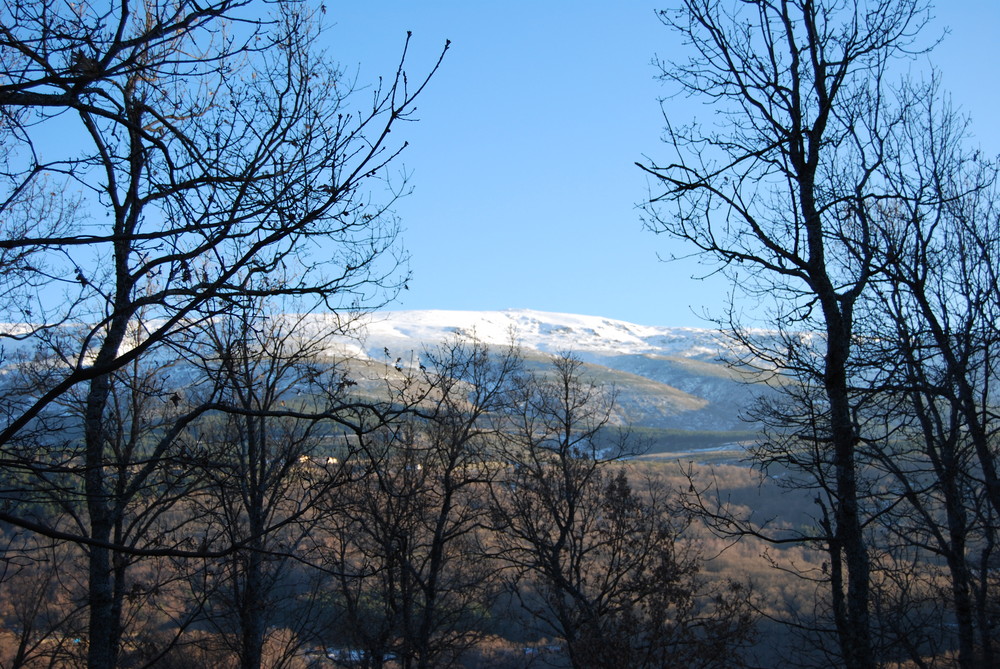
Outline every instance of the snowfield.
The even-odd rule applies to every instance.
[[[619,414],[614,421],[642,427],[694,431],[735,431],[749,429],[742,417],[755,397],[770,391],[764,386],[747,384],[744,377],[721,362],[722,358],[735,358],[729,350],[730,341],[720,331],[704,328],[644,326],[602,317],[514,309],[502,311],[387,311],[370,314],[352,334],[335,345],[337,352],[356,351],[356,357],[385,362],[387,355],[405,365],[421,352],[458,337],[472,337],[488,345],[505,346],[513,342],[544,368],[544,358],[570,352],[588,365],[584,373],[616,389]]]
[[[341,321],[337,314],[286,315],[279,318],[280,330],[296,333],[293,338],[319,345],[334,359],[374,363],[374,373],[392,373],[391,360],[402,366],[415,365],[423,352],[455,338],[474,338],[490,346],[519,345],[530,367],[546,370],[548,358],[570,352],[586,364],[585,375],[616,391],[618,410],[615,421],[647,428],[694,431],[735,431],[748,429],[742,418],[752,399],[770,390],[762,384],[745,384],[745,377],[720,361],[724,358],[735,359],[727,338],[719,331],[706,328],[645,326],[602,317],[513,309],[502,311],[457,311],[435,310],[384,311],[368,314],[355,321]],[[23,341],[6,340],[0,348],[0,377],[26,357],[47,354],[45,349],[34,351],[35,342],[29,337]],[[184,385],[188,375],[182,364],[171,369],[172,382]],[[346,333],[329,342],[319,338],[324,334],[339,327]],[[358,383],[373,381],[359,371]],[[6,326],[8,334],[21,333],[16,326]],[[151,355],[173,356],[173,352],[166,349]]]
[[[513,339],[524,348],[552,354],[572,352],[585,360],[624,355],[656,355],[682,357],[714,362],[726,352],[727,342],[722,334],[712,329],[646,326],[600,317],[516,309],[502,311],[384,311],[373,314],[359,332],[363,346],[370,356],[379,358],[387,347],[395,355],[434,345],[456,336],[470,336],[490,345],[506,345]]]

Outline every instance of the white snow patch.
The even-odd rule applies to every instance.
[[[609,355],[653,354],[715,359],[728,347],[724,336],[716,330],[695,328],[645,326],[601,317],[513,309],[502,311],[453,311],[437,310],[376,312],[359,332],[368,354],[377,357],[387,348],[395,355],[423,346],[432,346],[457,336],[475,337],[486,344],[502,346],[513,340],[525,348],[551,353],[574,352],[580,354]]]

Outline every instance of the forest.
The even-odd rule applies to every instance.
[[[631,472],[617,461],[630,454],[627,434],[609,426],[614,396],[580,376],[580,361],[559,357],[546,372],[525,370],[516,348],[496,352],[477,342],[457,341],[424,353],[413,366],[390,362],[352,368],[353,381],[293,339],[274,349],[275,328],[241,321],[235,345],[212,359],[225,367],[211,383],[246,412],[216,412],[189,428],[149,474],[150,455],[143,442],[162,436],[182,405],[161,392],[138,416],[129,412],[148,401],[143,392],[179,369],[177,362],[119,376],[117,435],[136,434],[117,445],[122,457],[108,473],[115,491],[135,490],[116,515],[111,617],[119,666],[521,666],[537,652],[556,665],[591,666],[729,665],[752,636],[753,615],[744,585],[723,578],[712,584],[700,579],[701,553],[683,532],[690,519],[671,496],[671,482],[650,472]],[[82,602],[90,585],[80,570],[93,548],[10,528],[4,535],[8,571],[2,584],[7,626],[3,661],[9,666],[73,666],[81,661],[90,622]],[[49,472],[52,489],[19,499],[18,512],[67,535],[82,522],[84,497],[71,481],[79,455],[64,441],[47,449],[63,473]],[[353,393],[357,423],[346,429],[344,386],[370,388],[370,394]],[[318,418],[319,404],[334,401],[339,419]],[[260,348],[242,346],[256,329]]]
[[[395,204],[409,186],[397,169],[417,100],[428,94],[450,44],[424,72],[409,71],[405,38],[396,69],[374,83],[358,82],[340,67],[322,42],[325,6],[290,0],[150,0],[85,3],[4,1],[0,14],[0,511],[0,667],[525,667],[996,667],[999,508],[995,343],[1000,333],[998,164],[972,144],[969,121],[953,109],[934,76],[908,77],[902,64],[934,49],[930,5],[922,0],[684,0],[657,14],[667,36],[686,45],[684,61],[655,61],[665,90],[710,102],[717,116],[705,124],[664,117],[663,145],[635,168],[651,189],[641,208],[644,225],[680,256],[695,255],[732,285],[731,301],[716,324],[731,339],[731,367],[772,388],[747,417],[762,428],[742,466],[642,459],[643,441],[615,417],[615,390],[590,379],[572,352],[530,365],[516,345],[489,348],[470,335],[419,352],[385,350],[383,360],[363,360],[330,345],[409,287]],[[748,317],[740,300],[766,305]]]

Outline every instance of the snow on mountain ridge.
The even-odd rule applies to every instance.
[[[570,352],[589,365],[585,373],[615,386],[619,420],[647,429],[730,431],[746,430],[741,415],[755,395],[767,388],[747,386],[738,373],[718,362],[728,349],[729,340],[720,331],[705,328],[645,326],[603,317],[514,309],[502,311],[390,311],[373,313],[357,331],[361,347],[372,360],[384,360],[387,354],[398,362],[457,336],[474,336],[488,345],[518,344],[525,352],[538,352],[545,356]]]
[[[421,346],[433,345],[456,335],[475,336],[486,344],[502,345],[510,342],[511,338],[525,348],[551,353],[573,352],[584,357],[596,356],[652,354],[715,360],[726,350],[726,339],[719,331],[705,328],[645,326],[602,317],[518,309],[510,309],[502,311],[456,311],[434,310],[376,312],[363,327],[361,335],[369,355],[377,356],[386,348],[399,353]]]

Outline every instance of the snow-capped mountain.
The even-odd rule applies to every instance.
[[[386,311],[373,314],[361,330],[359,354],[383,361],[386,351],[403,358],[456,337],[473,337],[487,344],[501,346],[516,341],[531,363],[544,366],[549,358],[569,351],[587,364],[587,372],[593,378],[616,388],[622,421],[640,428],[724,432],[751,429],[740,417],[755,396],[768,390],[764,386],[747,384],[740,374],[721,362],[728,352],[728,342],[723,334],[713,329],[644,326],[602,317],[521,310],[491,311],[431,311]]]
[[[340,327],[349,327],[350,335],[325,345],[332,358],[344,360],[358,372],[356,383],[363,392],[384,392],[384,373],[392,374],[395,364],[410,365],[422,352],[459,337],[474,338],[485,344],[498,347],[517,343],[527,367],[547,371],[551,359],[569,352],[584,362],[587,377],[616,391],[618,423],[630,425],[661,447],[671,448],[684,438],[702,445],[746,439],[754,429],[740,418],[756,396],[770,391],[764,384],[747,384],[744,375],[720,361],[732,356],[727,338],[715,329],[646,326],[600,317],[521,310],[491,311],[378,311],[346,326],[334,314],[288,315],[289,325],[306,340]],[[22,341],[8,341],[0,349],[0,378],[16,367],[19,361],[45,356],[48,349],[29,337]],[[185,384],[186,366],[174,364],[170,372],[171,382]],[[170,348],[150,355],[172,355]]]
[[[369,348],[374,344],[378,349],[394,342],[434,343],[458,335],[474,336],[485,343],[501,345],[509,342],[512,333],[523,348],[550,353],[558,353],[571,350],[583,358],[646,354],[667,355],[713,361],[719,359],[726,342],[719,332],[710,329],[658,327],[639,325],[601,317],[511,309],[503,311],[387,311],[375,313],[365,327]]]

